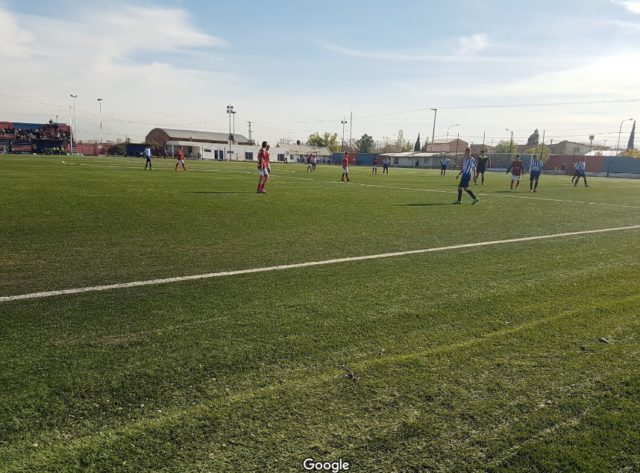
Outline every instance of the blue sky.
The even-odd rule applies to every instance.
[[[339,121],[353,112],[352,134],[356,139],[366,132],[378,140],[394,139],[401,129],[408,140],[431,135],[434,115],[430,108],[438,108],[436,138],[458,133],[468,141],[494,143],[509,136],[509,128],[521,142],[536,128],[546,131],[549,140],[567,139],[586,142],[589,134],[595,134],[597,143],[615,144],[621,120],[640,116],[640,1],[595,0],[519,1],[343,1],[307,2],[283,0],[269,3],[254,1],[79,1],[0,0],[0,31],[4,32],[0,47],[3,73],[0,77],[0,120],[43,121],[53,118],[68,122],[69,93],[77,94],[78,133],[82,139],[98,139],[98,96],[103,98],[104,139],[131,138],[139,141],[155,126],[221,131],[227,130],[226,104],[235,105],[237,132],[247,134],[247,122],[252,120],[255,139],[306,139],[313,131],[343,132]]]

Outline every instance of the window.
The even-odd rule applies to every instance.
[[[286,161],[285,154],[278,154],[277,156],[277,160],[282,162]]]
[[[397,157],[394,158],[394,163],[395,165],[399,165],[399,158]]]
[[[245,160],[253,160],[253,152],[245,152]]]

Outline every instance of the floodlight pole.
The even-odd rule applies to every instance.
[[[99,105],[99,118],[100,138],[100,148],[102,148],[103,140],[103,130],[102,109],[102,103],[103,99],[101,98],[97,98],[97,101]]]
[[[69,123],[71,128],[70,139],[71,143],[71,147],[70,152],[73,153],[73,126],[72,109],[72,105],[70,104],[68,105]]]
[[[229,134],[228,138],[229,148],[229,153],[230,155],[229,160],[231,160],[233,156],[232,145],[232,117],[235,113],[233,105],[227,105],[227,109],[226,112],[229,116]]]
[[[347,123],[346,119],[342,119],[344,120],[341,120],[342,128],[342,135],[341,150],[344,154],[344,142],[345,126],[348,122]]]
[[[437,113],[438,109],[436,108],[431,108],[432,111],[434,111],[434,117],[432,135],[432,152],[436,151],[435,150],[434,146],[435,140],[435,131],[436,127]]]
[[[71,152],[73,155],[73,147],[74,138],[75,136],[76,145],[77,143],[77,136],[76,132],[77,128],[77,123],[76,104],[76,100],[78,96],[77,94],[70,94],[70,96],[73,100],[73,123],[71,135]]]

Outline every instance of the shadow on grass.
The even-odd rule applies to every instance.
[[[444,206],[451,205],[451,203],[411,203],[409,204],[397,204],[393,206],[397,206],[414,207],[437,206]]]
[[[184,193],[191,194],[245,194],[256,193],[255,191],[251,192],[251,191],[239,191],[234,192],[228,191],[192,191],[188,192],[184,192]]]

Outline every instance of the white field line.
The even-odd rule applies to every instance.
[[[36,299],[56,296],[130,288],[197,280],[241,275],[285,270],[354,262],[419,254],[480,247],[532,241],[604,233],[640,229],[640,224],[631,226],[618,227],[543,235],[472,243],[414,250],[333,259],[275,266],[183,276],[130,282],[50,291],[0,297],[0,302]]]

